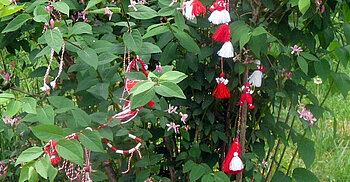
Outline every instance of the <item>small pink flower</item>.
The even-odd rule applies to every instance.
[[[169,108],[166,110],[164,111],[167,112],[170,114],[175,113],[177,114],[177,111],[176,111],[178,107],[171,106],[171,104],[169,104]]]
[[[181,112],[179,114],[181,117],[181,121],[185,124],[187,123],[185,122],[188,117],[188,114],[184,114]]]
[[[8,73],[7,72],[4,76],[4,80],[7,81],[11,81],[12,75],[11,75]]]
[[[262,164],[264,168],[268,167],[268,162],[263,160],[261,163]]]
[[[136,1],[132,0],[130,0],[130,5],[127,7],[132,8],[135,10],[133,11],[138,11],[136,7],[137,4]]]
[[[46,6],[45,9],[46,12],[50,13],[51,9],[50,6]]]
[[[160,65],[156,65],[156,69],[160,75],[162,72],[162,66]]]
[[[299,105],[300,109],[298,112],[299,113],[299,117],[306,121],[310,122],[310,124],[308,124],[312,127],[317,120],[313,115],[310,110],[307,110],[306,107],[302,104]]]
[[[186,130],[187,132],[190,128],[189,124],[188,126],[187,124],[185,128]]]
[[[173,122],[169,123],[171,124],[166,124],[167,128],[168,127],[167,131],[171,131],[169,130],[174,129],[175,134],[176,133],[179,133],[179,129],[180,125],[177,125]]]
[[[52,18],[50,21],[50,25],[52,28],[55,27],[55,22]]]
[[[113,12],[107,7],[105,9],[105,13],[103,14],[108,14],[109,15],[109,19],[110,21],[113,15]]]
[[[0,70],[0,74],[4,75],[5,74],[4,70]]]
[[[291,54],[294,55],[295,53],[299,56],[301,51],[302,53],[303,51],[304,50],[300,47],[296,45],[295,44],[292,48],[291,46],[292,51]]]

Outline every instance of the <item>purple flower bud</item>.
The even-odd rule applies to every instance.
[[[50,21],[50,26],[53,27],[55,26],[55,22],[52,18]]]

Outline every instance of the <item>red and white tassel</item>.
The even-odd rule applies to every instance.
[[[220,99],[227,99],[231,97],[230,91],[229,90],[227,86],[228,82],[228,79],[225,79],[225,74],[223,73],[221,73],[219,78],[216,78],[216,80],[218,84],[218,85],[214,91],[212,95],[217,98]]]
[[[220,25],[214,34],[213,33],[212,39],[219,42],[223,42],[223,43],[231,41],[231,37],[230,26],[229,28],[228,24],[223,24],[221,25]]]
[[[62,158],[58,156],[58,153],[56,149],[57,143],[58,142],[54,141],[50,140],[48,144],[46,145],[44,151],[45,149],[45,153],[49,155],[50,159],[52,165],[57,165],[55,164],[61,163],[59,162],[63,159]]]
[[[239,139],[237,138],[236,138],[229,151],[223,163],[222,168],[223,172],[227,173],[228,174],[238,174],[243,172],[244,168],[243,162],[242,161],[240,157],[241,157],[241,147],[239,143]]]
[[[209,21],[210,22],[216,25],[220,24],[229,23],[231,20],[229,12],[225,9],[229,7],[229,3],[226,3],[222,0],[218,0],[210,7],[210,11],[212,11],[212,12],[208,19]]]
[[[183,11],[183,15],[187,18],[185,19],[191,20],[195,19],[197,17],[201,14],[205,14],[206,13],[206,9],[203,5],[199,0],[189,0],[191,1],[184,2],[182,7]]]
[[[261,66],[261,64],[260,60],[258,60],[256,61],[257,67],[258,69],[253,72],[248,78],[248,83],[249,83],[254,86],[257,87],[261,87],[263,75],[263,73],[265,70],[265,66]]]
[[[247,103],[249,107],[249,109],[253,109],[256,107],[253,105],[253,101],[252,94],[255,92],[251,90],[250,85],[249,83],[246,83],[246,85],[242,87],[242,93],[239,103],[240,106],[243,106],[245,102],[246,103]]]
[[[232,43],[229,41],[227,42],[225,42],[222,47],[222,48],[216,53],[220,56],[224,58],[230,58],[234,57],[234,51]]]

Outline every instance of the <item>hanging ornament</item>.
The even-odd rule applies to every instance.
[[[221,25],[220,25],[214,34],[213,33],[212,39],[219,42],[223,42],[223,43],[231,41],[231,37],[230,26],[229,28],[228,24],[223,24]]]
[[[247,105],[248,103],[249,109],[253,109],[256,107],[253,104],[253,99],[251,95],[254,91],[251,90],[250,85],[249,83],[246,83],[246,85],[242,87],[242,93],[239,103],[240,106],[243,106],[246,101]]]
[[[218,85],[214,91],[212,95],[217,98],[220,99],[227,99],[231,97],[230,91],[229,90],[227,86],[228,82],[228,79],[225,79],[225,74],[223,73],[221,73],[219,78],[216,78],[216,80],[218,84]]]
[[[48,144],[44,147],[46,148],[44,149],[46,154],[49,155],[50,159],[52,165],[55,165],[61,162],[62,158],[58,156],[58,153],[56,149],[57,143],[58,142],[50,140]]]
[[[183,8],[183,15],[187,18],[185,19],[191,20],[195,19],[197,17],[201,14],[205,14],[206,13],[206,9],[203,5],[199,0],[191,0],[183,3],[182,10]]]
[[[258,60],[256,61],[257,67],[258,69],[253,72],[249,77],[248,79],[248,83],[249,83],[255,87],[261,87],[263,75],[263,72],[265,72],[265,66],[262,66],[260,60]]]
[[[212,95],[217,98],[220,99],[227,99],[231,97],[230,91],[229,90],[227,86],[228,82],[228,78],[227,80],[225,77],[223,66],[223,58],[221,58],[221,73],[219,78],[216,78],[218,85],[214,91]]]
[[[236,138],[229,151],[222,165],[222,169],[225,173],[230,174],[238,174],[243,172],[244,168],[243,162],[242,161],[240,157],[241,157],[241,147],[239,143],[239,139],[237,138]]]
[[[234,57],[234,51],[232,43],[229,41],[227,42],[225,42],[222,47],[217,53],[219,56],[226,58],[230,58]]]
[[[209,21],[210,22],[216,25],[221,24],[228,23],[231,21],[229,12],[225,9],[229,7],[229,3],[225,3],[223,0],[218,0],[210,7],[210,11],[212,11],[212,12],[208,19]]]

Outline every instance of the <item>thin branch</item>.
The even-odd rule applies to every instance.
[[[45,94],[46,95],[41,95],[33,93],[28,92],[24,90],[20,89],[16,87],[13,86],[9,88],[12,89],[12,90],[20,92],[24,94],[29,95],[33,97],[36,97],[43,98],[47,95]]]

